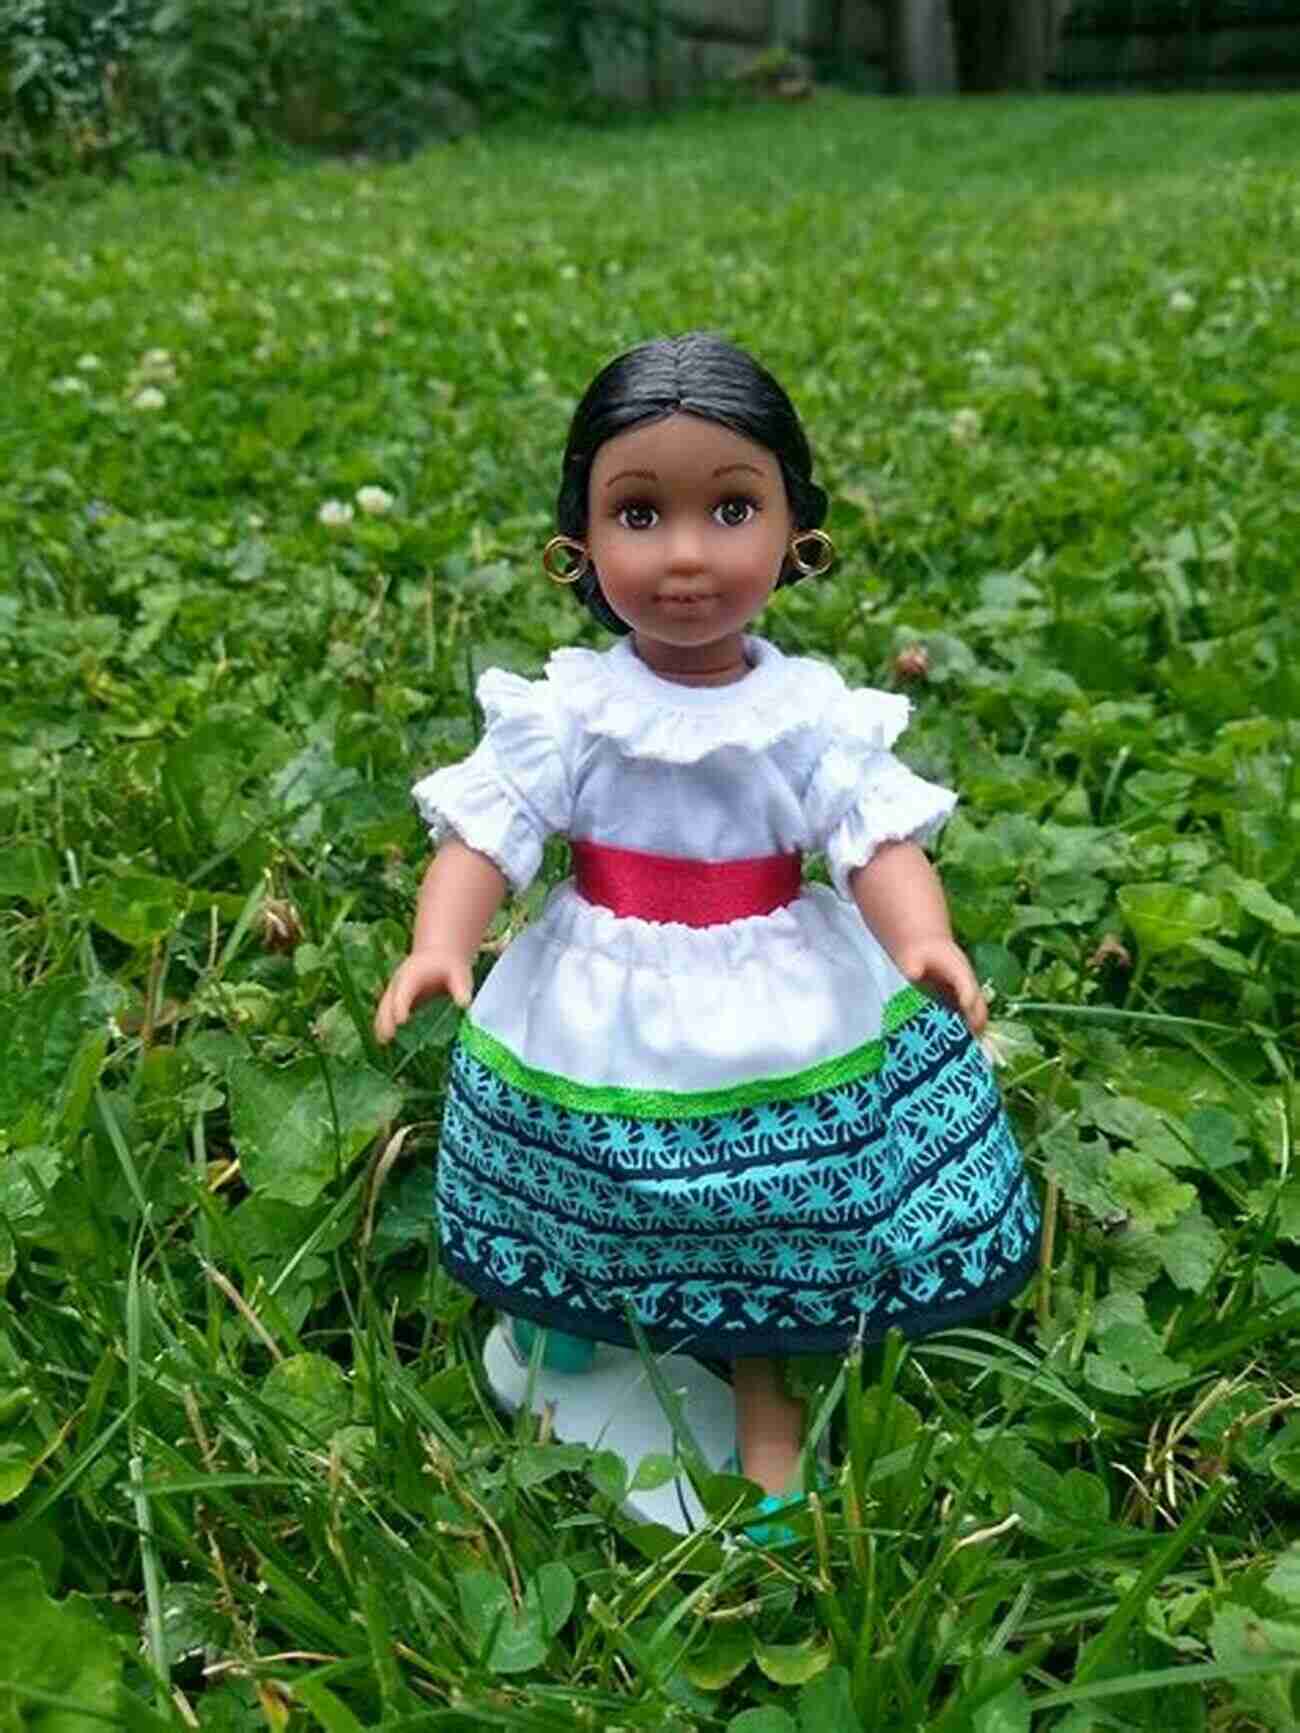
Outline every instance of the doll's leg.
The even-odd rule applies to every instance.
[[[777,1360],[770,1358],[736,1359],[733,1369],[733,1386],[735,1395],[737,1441],[744,1474],[764,1487],[769,1494],[787,1491],[797,1474],[803,1434],[804,1403],[787,1395]]]

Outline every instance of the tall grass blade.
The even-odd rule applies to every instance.
[[[1113,1655],[1129,1629],[1140,1614],[1153,1590],[1204,1531],[1230,1489],[1231,1482],[1225,1478],[1207,1489],[1187,1517],[1146,1563],[1101,1630],[1086,1646],[1076,1669],[1076,1684],[1087,1684]]]
[[[340,1698],[313,1675],[294,1680],[294,1695],[312,1714],[326,1733],[364,1733],[363,1724]]]
[[[99,1437],[80,1453],[58,1479],[7,1525],[7,1535],[11,1538],[36,1524],[45,1513],[52,1508],[77,1485],[108,1447],[118,1432],[129,1425],[135,1410],[129,1407],[114,1420]]]
[[[161,1563],[154,1530],[152,1505],[142,1490],[143,1462],[133,1421],[129,1472],[145,1590],[149,1652],[157,1682],[160,1706],[168,1703],[170,1672],[163,1624]],[[141,1292],[139,1267],[141,1244],[151,1218],[147,1204],[136,1240],[128,1276],[126,1303],[129,1411],[134,1414],[138,1410],[142,1364],[142,1335]]]
[[[666,1379],[650,1346],[641,1325],[629,1307],[625,1314],[627,1325],[635,1340],[648,1381],[671,1427],[675,1444],[690,1477],[698,1489],[714,1471],[704,1455],[686,1417],[681,1401]]]
[[[1052,1647],[1051,1638],[1044,1638],[1028,1645],[1015,1659],[991,1669],[987,1677],[979,1685],[957,1691],[935,1721],[926,1723],[925,1733],[964,1733],[977,1711],[1005,1691],[1026,1673],[1040,1665]]]
[[[1223,1663],[1195,1663],[1134,1673],[1089,1684],[1074,1684],[1045,1692],[1033,1699],[1034,1712],[1091,1702],[1101,1702],[1107,1698],[1209,1683],[1237,1678],[1277,1676],[1278,1660],[1276,1655]]]

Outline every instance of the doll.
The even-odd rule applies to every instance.
[[[591,383],[572,418],[546,566],[618,637],[610,650],[559,649],[536,681],[493,669],[477,687],[487,730],[470,758],[420,780],[413,795],[440,848],[421,886],[411,949],[384,992],[375,1020],[382,1041],[429,995],[450,994],[465,1010],[451,1067],[435,1189],[442,1260],[452,1276],[515,1320],[516,1335],[538,1325],[575,1370],[595,1340],[630,1345],[629,1308],[653,1346],[732,1363],[740,1466],[778,1503],[798,1465],[803,1413],[779,1374],[781,1356],[839,1351],[898,1327],[913,1336],[986,1313],[1020,1289],[1036,1266],[1039,1210],[978,1043],[988,1013],[924,849],[957,797],[914,774],[890,751],[910,713],[903,696],[848,686],[828,663],[784,654],[748,629],[777,587],[825,571],[831,551],[808,441],[786,391],[750,356],[714,335],[698,333],[643,344],[616,358]],[[506,894],[530,884],[551,834],[569,838],[574,870],[473,992],[476,947]],[[824,855],[834,888],[802,881],[802,858]]]

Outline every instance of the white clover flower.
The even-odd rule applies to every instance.
[[[151,348],[145,352],[138,365],[137,371],[143,375],[170,374],[174,369],[173,357],[169,351],[163,348]]]
[[[58,395],[76,395],[85,394],[88,388],[84,380],[74,375],[67,375],[54,380],[51,385],[51,391]]]
[[[1182,315],[1189,313],[1195,309],[1196,303],[1195,297],[1185,290],[1177,289],[1169,296],[1168,307],[1171,312]]]
[[[90,372],[99,370],[102,365],[100,358],[92,353],[87,353],[80,356],[76,364],[79,371]]]
[[[966,358],[969,364],[973,367],[986,368],[991,366],[993,362],[993,357],[990,351],[984,348],[976,348],[969,351]]]
[[[951,418],[949,426],[950,436],[954,443],[963,446],[973,445],[979,438],[982,430],[982,418],[979,411],[970,407],[963,407],[955,412]]]
[[[327,499],[320,507],[317,514],[318,521],[323,525],[330,528],[344,527],[353,521],[354,510],[351,504],[335,499]]]
[[[1012,1045],[1004,1034],[990,1026],[977,1039],[977,1043],[991,1068],[997,1068],[1005,1064],[1012,1050]]]
[[[355,495],[356,501],[362,512],[368,515],[381,516],[390,512],[395,502],[395,496],[380,486],[362,486]]]
[[[158,411],[164,408],[167,400],[165,394],[155,386],[150,385],[143,388],[134,395],[131,400],[132,408],[143,411]]]

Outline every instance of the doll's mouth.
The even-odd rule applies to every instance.
[[[688,610],[713,601],[717,597],[711,592],[673,592],[662,594],[657,598],[661,606],[680,607]]]

